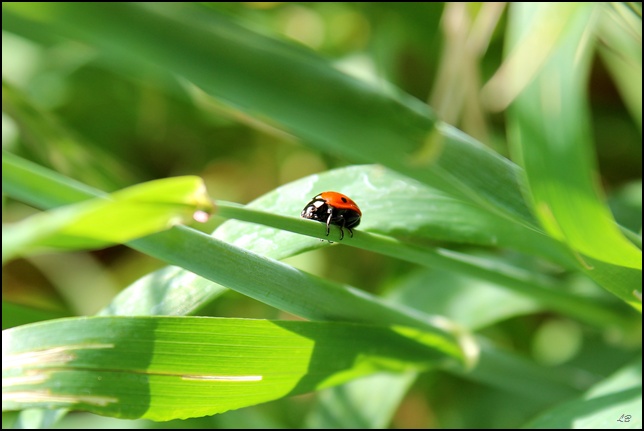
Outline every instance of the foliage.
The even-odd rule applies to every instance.
[[[3,49],[10,59],[3,74],[3,276],[3,423],[12,427],[101,426],[128,419],[131,426],[154,427],[162,420],[178,427],[378,428],[383,427],[641,427],[641,6],[618,4],[496,3],[213,3],[3,3]],[[342,191],[358,203],[364,216],[352,239],[298,216],[310,198],[323,190]]]

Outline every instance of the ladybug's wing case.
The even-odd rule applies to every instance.
[[[354,212],[359,216],[362,215],[361,211],[357,204],[351,199],[347,196],[337,192],[323,192],[313,199],[320,199],[326,202],[330,206],[339,210],[346,210]]]

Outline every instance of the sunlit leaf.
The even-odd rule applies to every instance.
[[[618,90],[633,119],[639,127],[641,133],[642,125],[642,3],[631,3],[611,2],[602,4],[602,12],[599,17],[598,36],[601,42],[598,46],[598,51],[613,77]]]
[[[587,3],[567,7],[572,16],[561,29],[539,68],[534,71],[534,77],[516,99],[510,110],[510,136],[519,160],[525,167],[529,185],[530,199],[541,224],[548,234],[566,244],[575,252],[589,275],[599,281],[606,288],[640,310],[642,304],[632,294],[638,287],[637,273],[625,283],[614,283],[604,276],[610,265],[626,268],[622,271],[626,276],[630,269],[640,273],[638,282],[641,286],[642,251],[628,240],[620,230],[604,200],[599,184],[590,125],[591,120],[586,97],[586,85],[589,73],[593,42],[592,34],[595,14],[599,12],[598,6]],[[526,41],[541,40],[540,33],[545,39],[550,30],[550,19],[554,4],[533,4],[524,3],[513,5],[508,36],[508,50],[527,50]],[[522,64],[516,64],[510,73],[517,79],[523,79],[527,73]]]
[[[435,336],[417,329],[341,323],[251,320],[247,319],[147,317],[135,318],[113,317],[58,319],[3,331],[3,411],[36,407],[81,409],[108,416],[162,420],[210,415],[283,397],[313,391],[381,370],[398,371],[427,369],[459,353]]]
[[[212,212],[212,204],[207,194],[202,180],[198,177],[185,176],[152,181],[131,187],[106,196],[40,213],[14,224],[3,225],[2,246],[3,261],[19,255],[23,255],[46,249],[55,248],[69,250],[98,248],[129,241],[191,220],[196,212],[201,211]]]

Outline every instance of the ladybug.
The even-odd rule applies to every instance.
[[[326,191],[315,196],[304,208],[301,213],[302,218],[314,220],[321,222],[326,223],[326,236],[329,236],[330,224],[339,225],[341,234],[340,241],[344,236],[343,227],[349,230],[351,237],[353,237],[353,228],[359,225],[362,215],[361,211],[355,202],[348,197],[340,193],[331,191]]]

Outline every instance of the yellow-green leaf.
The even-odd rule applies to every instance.
[[[11,258],[48,248],[79,249],[98,248],[129,241],[162,230],[191,219],[197,211],[210,213],[213,208],[202,180],[195,176],[184,176],[152,181],[127,188],[106,196],[40,213],[18,223],[3,226],[2,251],[3,263]]]

